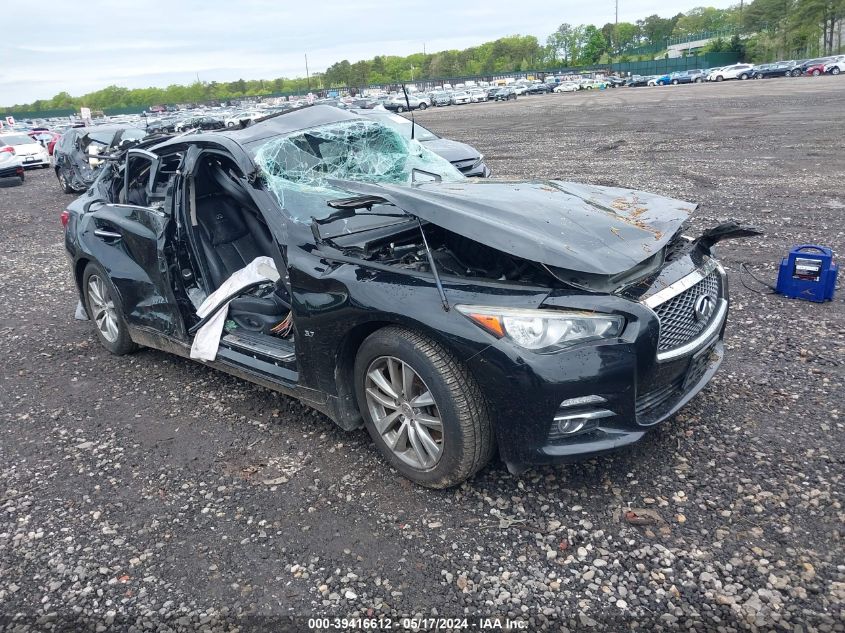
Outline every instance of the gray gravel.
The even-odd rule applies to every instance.
[[[89,324],[72,320],[76,300],[63,251],[59,213],[68,200],[48,171],[28,172],[25,186],[0,189],[0,357],[0,630],[17,631],[240,631],[307,628],[300,616],[429,617],[509,616],[528,623],[530,630],[844,631],[845,625],[843,422],[844,299],[820,306],[749,291],[739,283],[738,264],[748,261],[761,277],[774,279],[776,261],[796,242],[821,242],[845,253],[845,162],[841,132],[845,79],[822,78],[628,90],[526,98],[513,103],[431,109],[416,118],[438,132],[475,144],[484,152],[497,175],[542,176],[640,188],[702,202],[697,227],[735,216],[761,226],[767,236],[720,247],[730,274],[734,304],[727,336],[728,359],[710,386],[684,410],[633,449],[570,466],[537,469],[517,479],[496,462],[460,489],[438,492],[414,487],[383,464],[363,432],[345,434],[297,402],[189,362],[150,350],[115,359],[97,345]]]

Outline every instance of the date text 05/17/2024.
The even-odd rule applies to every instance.
[[[460,618],[445,618],[441,617],[419,618],[403,618],[396,620],[389,618],[337,618],[319,617],[308,619],[308,629],[316,631],[345,630],[407,630],[411,631],[466,630],[526,630],[528,626],[528,621],[496,617]]]

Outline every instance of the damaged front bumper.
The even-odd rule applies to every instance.
[[[571,307],[586,308],[589,301],[596,311],[624,313],[628,325],[618,340],[587,344],[554,354],[527,354],[500,341],[471,359],[469,365],[474,374],[486,376],[482,386],[491,408],[501,456],[512,471],[519,472],[530,465],[575,461],[632,444],[643,438],[648,431],[678,411],[703,389],[718,369],[724,356],[723,336],[728,310],[727,282],[722,269],[711,259],[713,266],[689,275],[669,287],[676,294],[656,294],[657,299],[634,302],[617,297],[606,297],[602,305],[585,298],[584,304]],[[670,350],[661,350],[661,308],[673,298],[677,302],[705,282],[708,273],[722,278],[718,301],[707,324],[695,336]],[[671,325],[666,322],[664,339],[671,333]]]

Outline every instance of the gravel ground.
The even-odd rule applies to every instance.
[[[346,434],[295,401],[181,359],[151,350],[114,358],[97,345],[90,324],[72,320],[76,298],[65,260],[58,216],[67,200],[49,171],[28,172],[24,186],[0,189],[0,354],[4,358],[0,394],[0,631],[284,630],[309,626],[300,616],[389,618],[396,629],[404,616],[468,617],[469,628],[479,629],[478,615],[508,617],[533,630],[845,631],[845,566],[843,492],[843,401],[845,326],[843,299],[820,305],[750,291],[739,283],[739,263],[748,262],[761,278],[774,280],[776,263],[792,243],[819,242],[845,253],[845,161],[841,134],[845,80],[819,78],[567,94],[425,111],[416,118],[439,133],[479,146],[497,175],[553,177],[643,189],[701,202],[698,227],[732,216],[757,224],[766,237],[724,244],[720,250],[732,281],[733,311],[727,333],[727,360],[713,382],[686,408],[633,449],[574,465],[537,469],[515,478],[498,462],[458,489],[439,492],[414,487],[384,465],[363,431]],[[630,508],[644,520],[632,523],[625,516]]]

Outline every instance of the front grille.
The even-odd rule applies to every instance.
[[[698,336],[709,324],[709,320],[697,320],[694,309],[696,301],[703,295],[708,295],[716,301],[721,297],[721,282],[718,270],[714,270],[693,286],[653,308],[659,319],[660,325],[660,331],[658,345],[658,351],[663,352],[671,350],[681,346]],[[712,321],[718,311],[714,310],[710,318]]]
[[[466,172],[471,170],[476,166],[478,162],[478,158],[472,158],[470,159],[460,160],[452,162],[452,165],[462,172]]]
[[[710,354],[714,348],[710,347],[694,356],[689,363],[686,371],[669,382],[650,391],[639,394],[636,399],[635,408],[637,423],[643,426],[648,426],[653,424],[664,416],[690,389],[694,388],[706,373],[713,359]]]

